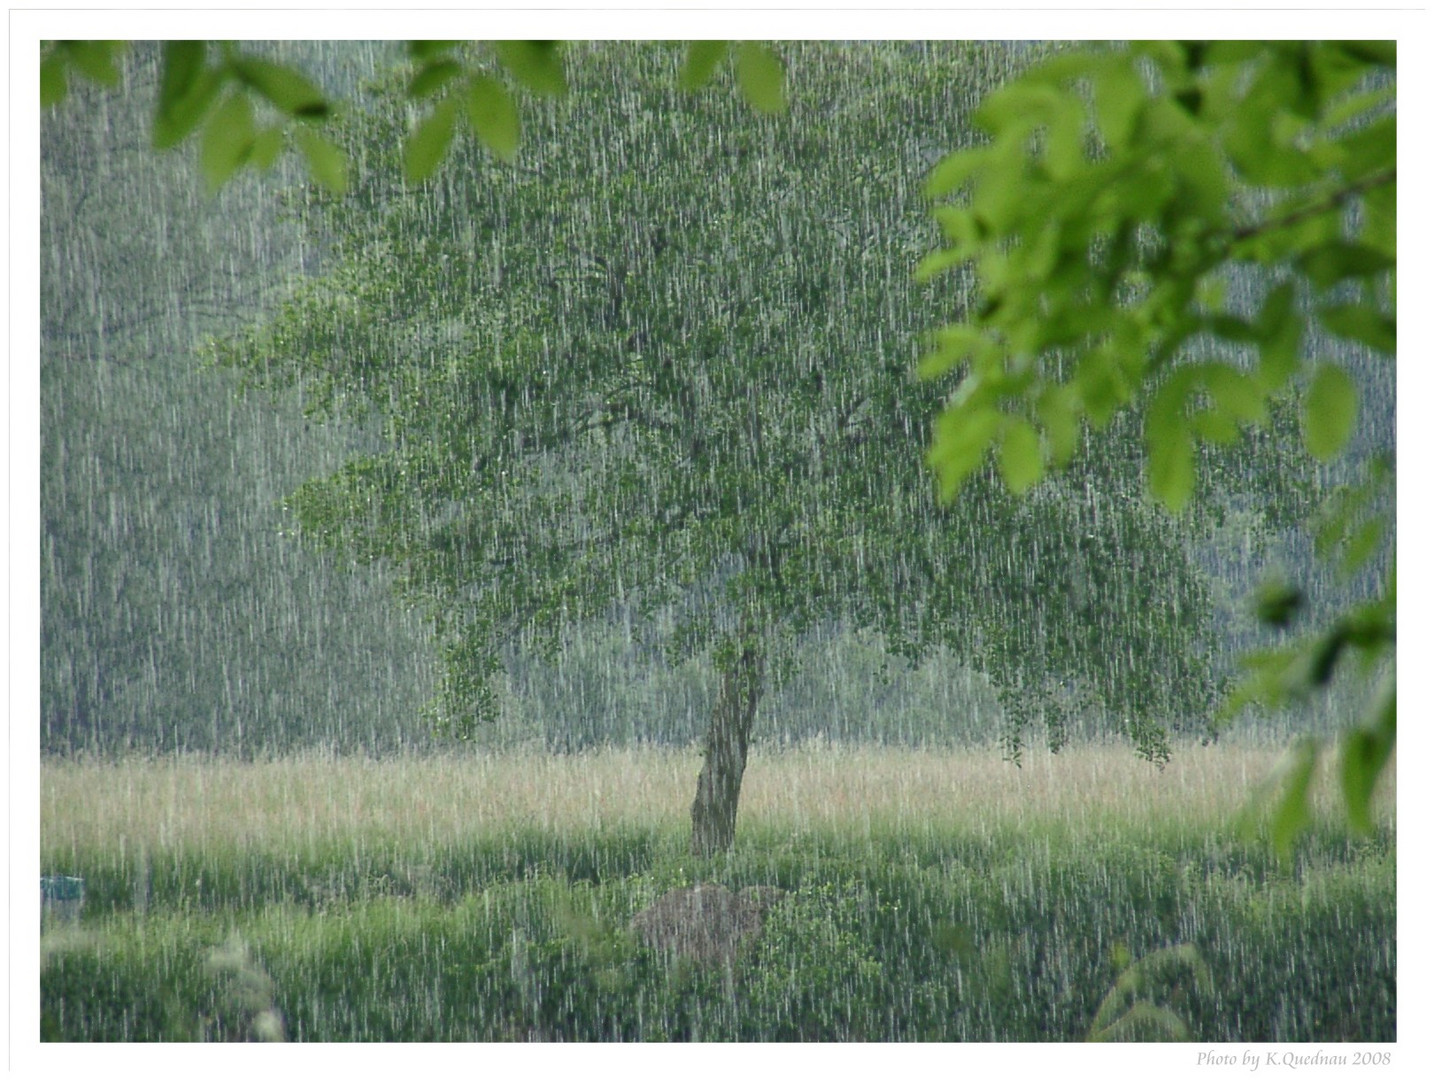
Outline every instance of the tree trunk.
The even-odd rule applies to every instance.
[[[763,682],[763,661],[755,641],[747,639],[740,645],[732,665],[722,673],[722,680],[706,738],[705,757],[692,810],[692,853],[703,858],[727,851],[733,843],[740,788],[746,763],[748,740]]]

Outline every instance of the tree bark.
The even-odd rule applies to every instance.
[[[717,701],[714,707],[706,739],[704,761],[692,810],[692,853],[704,859],[729,850],[734,840],[737,808],[747,754],[748,741],[763,683],[763,660],[755,641],[747,639],[739,646],[735,660],[723,673]]]

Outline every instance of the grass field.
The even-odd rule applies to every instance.
[[[812,748],[753,754],[744,787],[737,846],[728,857],[703,864],[686,855],[687,812],[700,762],[694,753],[615,751],[567,757],[521,754],[369,760],[317,757],[253,763],[206,760],[45,763],[41,774],[42,872],[84,877],[87,900],[79,923],[49,927],[42,938],[42,1038],[72,1040],[214,1039],[277,1036],[301,1040],[1078,1040],[1093,1032],[1221,1042],[1395,1039],[1395,861],[1393,791],[1384,792],[1376,835],[1353,839],[1325,812],[1288,861],[1232,829],[1233,816],[1279,756],[1277,749],[1182,747],[1163,772],[1135,758],[1128,747],[1074,748],[1012,768],[992,753]],[[753,950],[731,970],[668,962],[626,932],[632,915],[669,888],[698,880],[786,889]]]

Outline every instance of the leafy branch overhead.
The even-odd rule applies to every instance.
[[[290,143],[303,154],[313,180],[335,195],[345,194],[349,184],[349,158],[321,129],[338,107],[303,74],[292,67],[246,54],[231,43],[166,42],[152,137],[157,150],[173,147],[200,133],[200,168],[211,194],[246,166],[268,171]],[[522,124],[516,89],[539,96],[560,97],[569,89],[560,43],[547,41],[490,42],[481,53],[466,43],[454,41],[412,41],[405,47],[412,72],[405,87],[408,100],[428,108],[408,132],[403,149],[404,178],[412,184],[428,180],[442,163],[462,125],[498,158],[511,163],[518,153]],[[745,99],[760,112],[780,112],[786,108],[785,68],[775,49],[765,43],[704,41],[690,44],[680,78],[682,88],[693,92],[706,85],[729,54],[735,54],[735,78]],[[41,66],[41,102],[46,108],[65,101],[73,73],[105,87],[116,87],[125,42],[60,41],[46,45]]]
[[[963,317],[934,332],[919,371],[927,378],[960,377],[936,422],[928,460],[948,501],[991,454],[1010,489],[1022,492],[1070,461],[1085,427],[1100,430],[1128,407],[1144,415],[1147,487],[1172,512],[1184,508],[1194,492],[1200,446],[1234,442],[1244,430],[1268,426],[1276,401],[1297,394],[1304,448],[1318,462],[1332,462],[1348,448],[1359,417],[1359,388],[1344,362],[1311,354],[1336,343],[1338,353],[1395,353],[1396,185],[1395,46],[1382,42],[1158,43],[1057,55],[988,96],[974,117],[989,141],[951,153],[930,172],[926,187],[934,208],[945,242],[919,264],[920,279],[960,271],[975,285]],[[1278,704],[1327,684],[1337,659],[1352,652],[1392,662],[1395,608],[1392,569],[1385,594],[1300,644],[1251,659],[1252,679],[1234,695],[1230,711],[1249,703]],[[1343,776],[1352,821],[1368,824],[1368,797],[1394,743],[1393,681],[1375,695],[1366,723],[1346,739]],[[1368,561],[1389,531],[1376,515],[1359,521],[1345,568]],[[1282,626],[1300,597],[1266,599],[1267,622]],[[1280,813],[1275,837],[1286,845],[1298,825],[1296,815]]]
[[[964,377],[939,421],[930,457],[947,498],[992,449],[1015,487],[1029,486],[1047,466],[1069,461],[1082,419],[1102,428],[1119,408],[1144,400],[1150,488],[1173,511],[1185,506],[1194,485],[1194,443],[1231,441],[1241,426],[1265,422],[1269,400],[1299,375],[1306,332],[1296,297],[1308,291],[1324,329],[1362,345],[1394,351],[1395,130],[1393,81],[1377,75],[1393,68],[1393,52],[1364,44],[1157,44],[1127,50],[1059,56],[989,96],[975,116],[991,142],[955,152],[937,165],[926,182],[931,197],[966,196],[935,208],[947,244],[920,264],[924,279],[962,265],[974,268],[979,293],[968,317],[939,331],[921,369],[929,377],[959,370]],[[1322,460],[1340,452],[1358,412],[1354,384],[1338,366],[1326,361],[1309,372],[1304,409],[1306,446]],[[1239,264],[1263,266],[1278,282],[1257,311],[1241,311],[1224,297]],[[1254,353],[1253,364],[1178,362],[1183,350],[1202,334]]]

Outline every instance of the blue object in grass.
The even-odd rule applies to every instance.
[[[57,875],[41,876],[41,911],[42,923],[48,920],[67,921],[77,920],[85,898],[84,879],[79,877]]]

